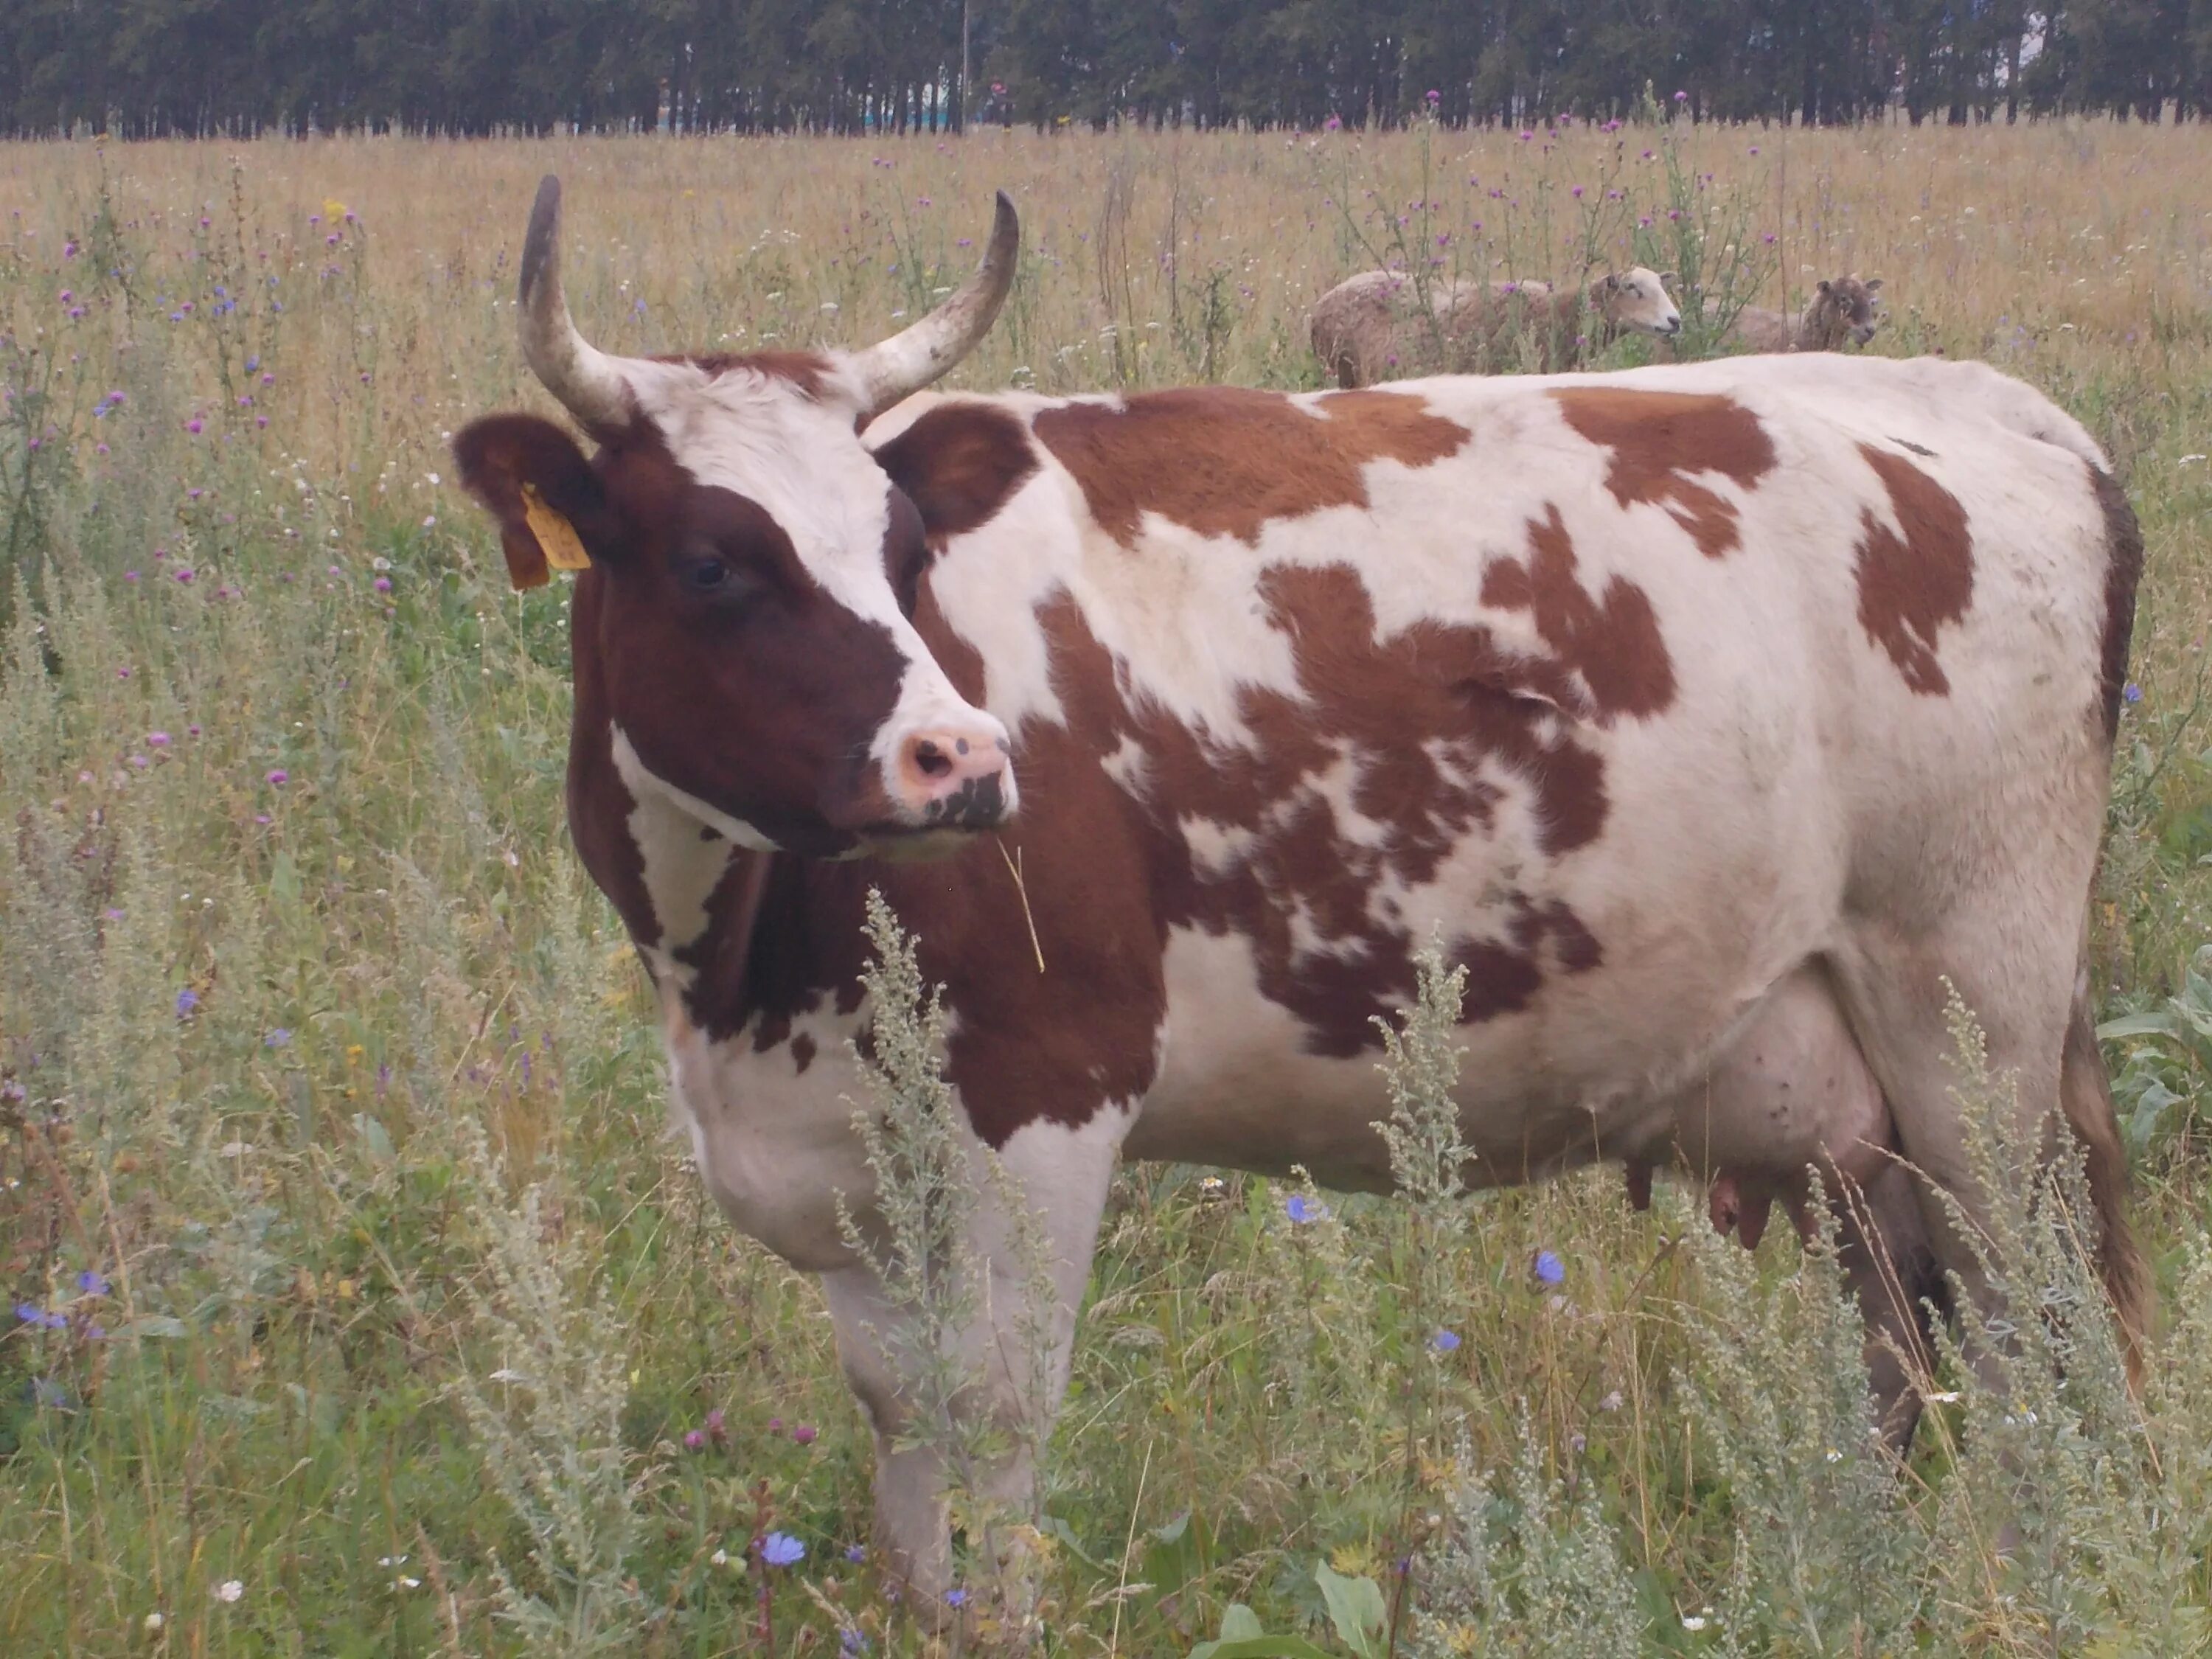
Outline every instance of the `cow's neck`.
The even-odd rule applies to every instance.
[[[642,781],[623,778],[614,729],[588,697],[580,697],[572,738],[568,805],[572,835],[589,875],[612,902],[659,991],[665,1014],[725,1040],[755,1024],[757,1041],[787,1027],[791,1015],[813,1006],[856,975],[860,893],[850,867],[741,848]],[[851,951],[832,949],[841,920],[854,942]]]

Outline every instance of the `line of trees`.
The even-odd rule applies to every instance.
[[[1912,118],[1965,122],[2068,111],[2193,118],[2212,109],[2212,0],[6,0],[0,7],[0,131],[24,135],[92,131],[137,137],[390,127],[454,133],[555,130],[908,131],[988,121],[1314,126],[1397,123],[1431,113],[1452,125],[1624,112],[1650,82],[1707,117],[1846,122],[1899,105]]]

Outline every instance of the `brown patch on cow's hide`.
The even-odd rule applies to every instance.
[[[1235,933],[1250,944],[1262,994],[1300,1019],[1310,1052],[1350,1057],[1379,1042],[1374,1018],[1390,1017],[1414,995],[1415,923],[1388,896],[1394,887],[1427,884],[1463,838],[1492,826],[1510,784],[1528,790],[1543,852],[1559,854],[1594,841],[1607,815],[1601,761],[1557,710],[1563,696],[1580,696],[1555,667],[1502,653],[1486,630],[1425,622],[1380,638],[1365,585],[1348,567],[1272,568],[1260,585],[1272,624],[1291,640],[1303,696],[1251,687],[1238,700],[1250,743],[1215,743],[1142,698],[1125,697],[1111,658],[1064,596],[1039,612],[1052,647],[1055,687],[1087,765],[1130,743],[1142,756],[1132,767],[1143,805],[1159,924]],[[1597,941],[1565,906],[1505,896],[1498,935],[1450,940],[1449,954],[1471,969],[1463,1018],[1477,1021],[1526,1006],[1548,973],[1589,971],[1602,960]],[[1193,852],[1182,826],[1189,819],[1215,826],[1230,849],[1217,863]],[[1359,825],[1343,823],[1318,781],[1334,772]]]
[[[1581,677],[1594,713],[1603,720],[1621,714],[1644,717],[1663,711],[1673,702],[1674,685],[1670,657],[1648,596],[1641,587],[1616,574],[1607,582],[1601,599],[1593,600],[1577,576],[1577,553],[1555,503],[1542,520],[1528,522],[1530,552],[1527,564],[1510,558],[1495,559],[1485,572],[1481,594],[1484,604],[1506,610],[1525,610],[1562,667]]]
[[[796,1073],[799,1075],[805,1074],[816,1057],[817,1050],[816,1041],[811,1035],[802,1032],[793,1038],[790,1045]]]
[[[1741,545],[1738,508],[1708,485],[1696,481],[1698,474],[1720,474],[1747,490],[1775,468],[1778,459],[1771,439],[1753,412],[1726,396],[1601,387],[1553,392],[1568,424],[1583,437],[1613,452],[1605,483],[1620,506],[1642,503],[1659,505],[1710,558],[1723,556]]]
[[[2105,612],[2100,647],[2100,687],[2105,732],[2108,743],[2115,740],[2126,680],[2136,607],[2136,593],[2143,567],[2144,546],[2139,523],[2118,479],[2093,464],[2088,468],[2092,489],[2096,495],[2106,525],[2106,571],[2105,590]]]
[[[1002,409],[982,404],[954,402],[933,407],[874,453],[877,461],[920,510],[927,535],[940,545],[945,538],[970,532],[988,523],[1039,465],[1027,430],[1019,420]]]
[[[1279,393],[1205,386],[1133,395],[1122,405],[1072,404],[1040,411],[1031,421],[1036,436],[1074,477],[1097,524],[1123,545],[1133,545],[1147,511],[1205,535],[1231,535],[1255,545],[1265,525],[1335,507],[1369,505],[1364,466],[1381,459],[1420,467],[1456,453],[1470,438],[1468,429],[1434,414],[1418,398],[1382,392],[1331,392],[1316,400],[1321,417]]]
[[[737,368],[744,368],[793,384],[811,398],[818,399],[834,372],[832,362],[822,354],[809,351],[770,349],[749,353],[675,354],[654,357],[653,361],[691,364],[712,376]]]
[[[1897,526],[1894,530],[1870,508],[1862,508],[1862,536],[1857,550],[1858,617],[1869,639],[1886,651],[1912,691],[1923,695],[1947,695],[1950,687],[1936,653],[1941,626],[1963,618],[1972,598],[1973,577],[1972,538],[1965,510],[1954,496],[1908,459],[1862,441],[1858,450],[1885,486]]]

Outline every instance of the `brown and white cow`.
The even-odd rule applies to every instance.
[[[1048,1228],[1058,1292],[1054,1373],[1034,1390],[1006,1330],[1023,1302],[1011,1267],[970,1341],[992,1411],[1056,1393],[1116,1159],[1170,1158],[1386,1186],[1375,1023],[1412,997],[1416,948],[1437,933],[1468,973],[1462,1095],[1475,1181],[1526,1181],[1597,1159],[1687,1166],[1750,1238],[1772,1199],[1800,1202],[1810,1167],[1847,1190],[1846,1255],[1873,1331],[1914,1342],[1913,1305],[1943,1267],[1990,1295],[1938,1195],[1979,1206],[1950,1089],[1944,986],[1958,987],[2033,1115],[2060,1106],[2090,1158],[2107,1278],[2127,1329],[2140,1329],[2147,1291],[2123,1217],[2124,1166],[2079,968],[2141,550],[2128,506],[2087,434],[2037,392],[1979,365],[1815,356],[1743,359],[1574,379],[1451,379],[1298,397],[1212,387],[1119,397],[914,397],[986,330],[1011,280],[1017,226],[1003,196],[989,257],[941,311],[889,342],[850,354],[639,360],[603,356],[575,334],[559,288],[557,184],[541,188],[521,267],[521,328],[530,364],[599,447],[528,414],[480,420],[456,440],[463,477],[496,516],[516,582],[574,564],[571,830],[657,980],[676,1112],[714,1196],[737,1224],[823,1281],[846,1367],[877,1428],[878,1528],[921,1583],[947,1570],[942,1467],[898,1440],[897,1310],[840,1233],[836,1198],[872,1190],[854,1132],[864,894],[878,886],[914,933],[951,1013],[947,1073],[977,1146],[997,1149]],[[983,1255],[1004,1264],[1009,1218],[988,1201],[976,1223]],[[1910,1414],[1905,1377],[1877,1355],[1882,1394]],[[1011,1498],[1030,1477],[1013,1459],[989,1483]]]

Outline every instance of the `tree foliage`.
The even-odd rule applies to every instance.
[[[458,133],[593,130],[897,131],[945,130],[962,121],[1295,125],[1393,124],[1431,113],[1452,125],[1625,113],[1649,83],[1715,118],[1848,122],[1897,105],[1911,118],[1960,122],[2071,111],[2198,117],[2212,101],[2211,0],[12,0],[0,9],[0,132],[100,131],[134,136],[391,128]]]

